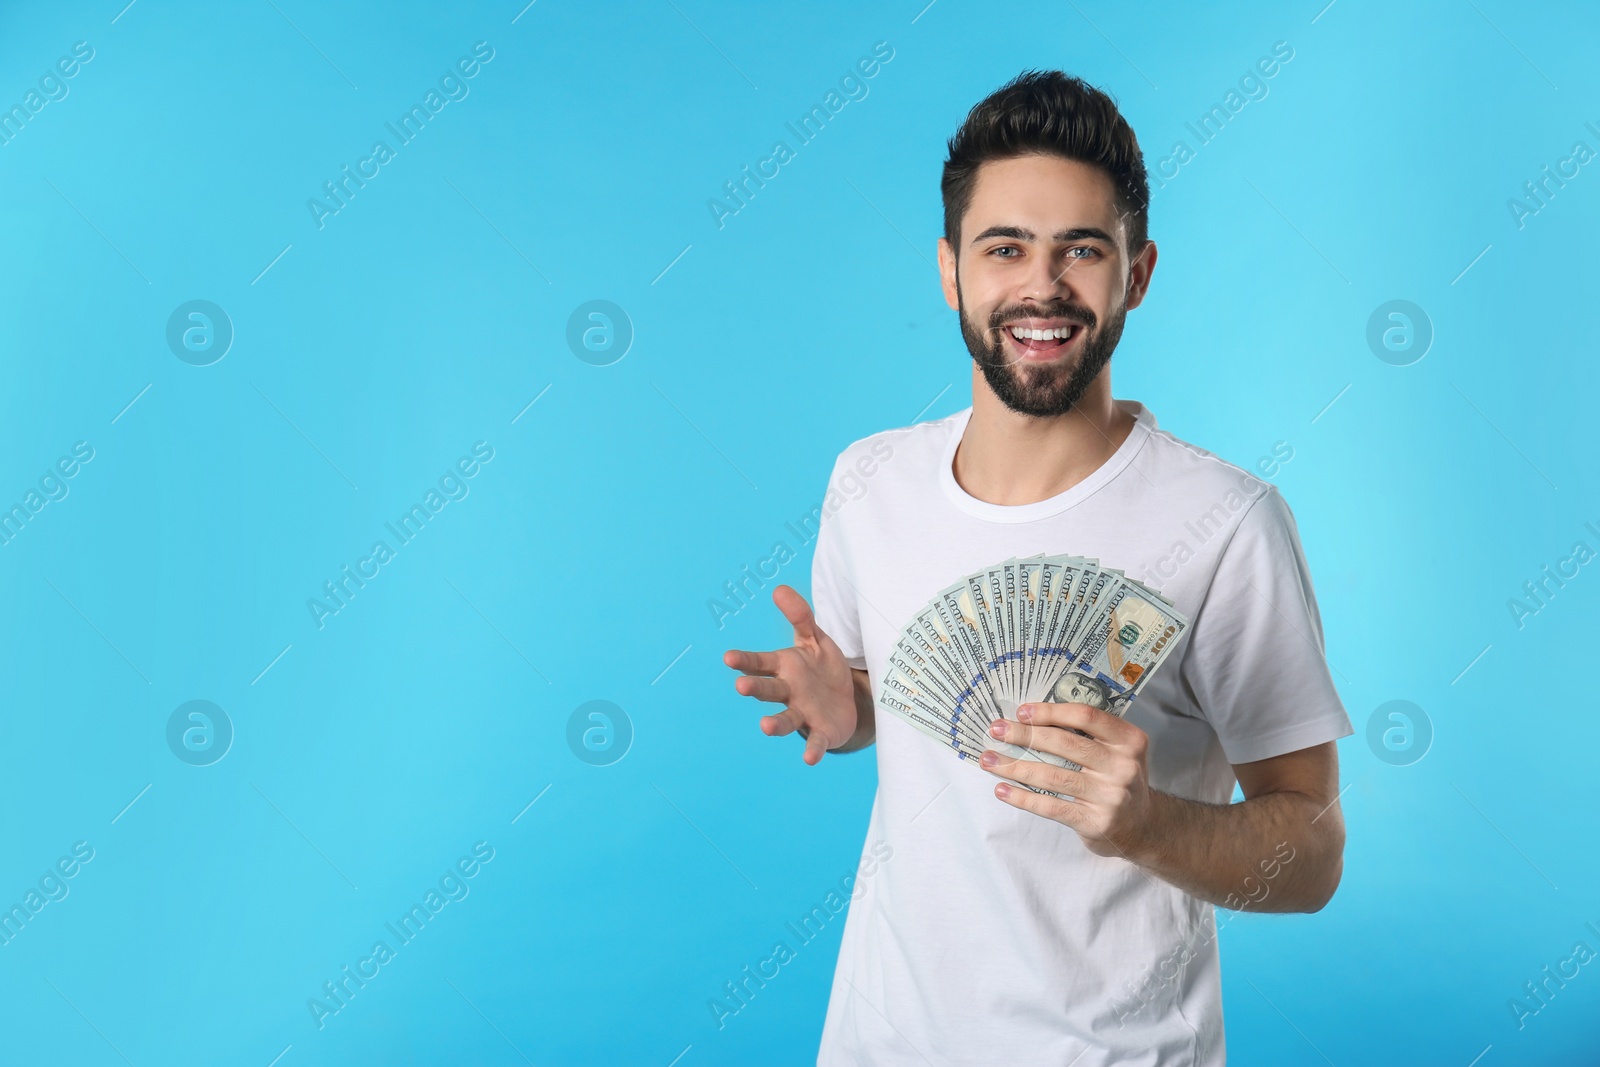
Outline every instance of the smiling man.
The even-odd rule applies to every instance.
[[[1323,908],[1341,879],[1343,838],[1335,741],[1353,732],[1324,660],[1319,613],[1292,514],[1276,489],[1161,429],[1143,404],[1112,398],[1109,366],[1128,313],[1146,299],[1158,252],[1147,236],[1148,182],[1135,135],[1106,95],[1060,72],[1028,72],[976,106],[950,143],[942,182],[945,234],[937,246],[944,290],[973,360],[972,406],[951,416],[856,441],[838,457],[834,485],[884,441],[893,447],[865,496],[822,520],[813,568],[814,612],[793,588],[778,586],[773,599],[795,630],[793,647],[769,652],[728,651],[738,693],[784,706],[759,721],[767,735],[802,734],[806,762],[876,744],[879,783],[866,840],[891,842],[895,854],[848,913],[818,1064],[1218,1065],[1226,1060],[1214,907],[1290,912]],[[876,716],[873,697],[901,625],[951,581],[1015,555],[1079,553],[1134,575],[1164,560],[1162,591],[1191,622],[1166,664],[1121,718],[1083,702],[1025,705],[992,736],[1071,759],[1079,771],[985,753],[981,775],[895,716]],[[1203,541],[1189,531],[1196,516],[1221,525]],[[1015,780],[1076,798],[1070,802],[1013,786]],[[1085,689],[1061,694],[1104,704]]]

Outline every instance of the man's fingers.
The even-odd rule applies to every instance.
[[[725,665],[749,675],[771,676],[777,673],[779,666],[779,656],[777,652],[761,652],[737,650],[727,650],[723,657]]]
[[[828,744],[816,730],[806,731],[802,716],[793,709],[786,709],[782,712],[764,717],[759,722],[761,731],[769,736],[779,737],[799,732],[807,742],[801,758],[809,765],[816,765],[826,753]]]
[[[1032,725],[998,718],[990,725],[989,735],[1018,746],[1063,757],[1086,767],[1104,766],[1108,753],[1106,746],[1098,740],[1068,728]]]
[[[761,730],[769,736],[785,736],[796,731],[800,725],[798,716],[787,710],[773,715],[765,716],[761,719],[759,725]]]
[[[773,596],[774,602],[794,629],[796,641],[812,639],[816,633],[814,617],[811,608],[803,597],[791,587],[786,585],[779,585],[774,589]]]
[[[777,678],[745,675],[735,679],[735,688],[741,695],[750,696],[765,702],[789,703],[791,696],[790,686],[787,681]]]
[[[816,730],[804,731],[804,723],[801,715],[792,709],[786,709],[782,712],[763,717],[759,724],[762,731],[769,736],[778,737],[801,731],[806,743],[802,758],[809,765],[816,765],[826,753],[828,744]]]
[[[1031,759],[1016,759],[988,750],[981,757],[980,764],[984,769],[997,776],[1055,792],[1078,797],[1089,791],[1089,784],[1081,773]]]
[[[1044,726],[1052,726],[1079,730],[1102,742],[1115,743],[1124,738],[1128,730],[1139,731],[1131,723],[1089,705],[1076,703],[1034,703],[1021,705],[1017,710],[1017,717],[1021,722]]]
[[[1018,786],[1002,782],[996,785],[995,794],[1000,800],[1046,818],[1055,820],[1075,829],[1083,823],[1083,812],[1074,804],[1055,797],[1048,797]]]

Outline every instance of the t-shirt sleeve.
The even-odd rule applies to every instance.
[[[847,662],[855,669],[867,670],[862,639],[855,578],[846,538],[841,527],[839,510],[826,507],[826,501],[834,498],[837,477],[843,460],[842,456],[836,463],[830,478],[815,545],[812,567],[812,608],[819,627],[838,644]]]
[[[1220,557],[1213,579],[1192,625],[1189,648],[1181,664],[1184,678],[1231,764],[1249,763],[1350,736],[1354,731],[1336,689],[1325,654],[1321,620],[1293,514],[1275,486],[1253,503]]]

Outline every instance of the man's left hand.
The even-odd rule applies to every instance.
[[[1133,724],[1089,705],[1070,703],[1034,703],[1019,706],[1016,720],[999,719],[990,725],[989,735],[1009,743],[1066,758],[1082,767],[1077,772],[1039,761],[1012,758],[987,749],[980,760],[982,767],[998,776],[1076,798],[1073,802],[1047,796],[1001,782],[995,788],[998,799],[1063,824],[1075,830],[1091,853],[1132,859],[1150,822],[1159,794],[1148,785],[1148,735]]]

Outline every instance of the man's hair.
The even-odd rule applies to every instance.
[[[1146,169],[1135,135],[1110,96],[1078,78],[1059,71],[1027,70],[976,105],[948,144],[949,157],[944,165],[941,186],[945,217],[945,236],[958,254],[960,223],[970,204],[981,164],[1033,154],[1053,155],[1095,166],[1108,175],[1116,192],[1118,211],[1126,216],[1130,254],[1135,254],[1147,244],[1149,193]]]

